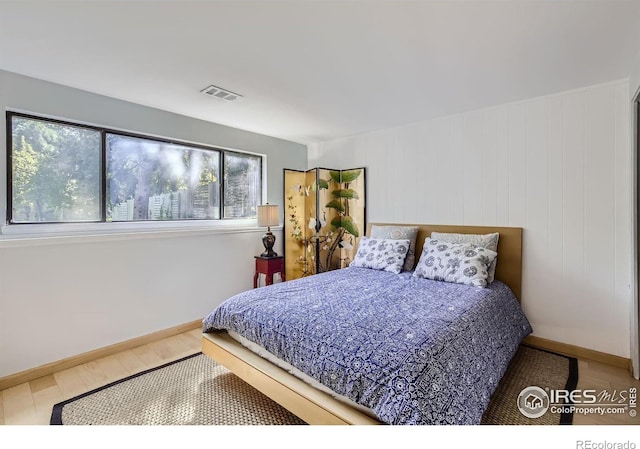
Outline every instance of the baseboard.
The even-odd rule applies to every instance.
[[[0,379],[0,391],[45,376],[111,355],[185,332],[202,327],[202,319],[200,319],[156,332],[121,342],[81,354],[43,365],[7,376]]]
[[[592,360],[609,365],[629,370],[631,366],[631,359],[622,357],[565,343],[563,343],[535,336],[529,335],[523,341],[523,343],[539,348],[577,358]]]

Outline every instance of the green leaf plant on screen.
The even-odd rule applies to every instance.
[[[338,187],[331,192],[334,199],[327,203],[325,207],[335,210],[339,215],[331,220],[331,224],[338,234],[332,241],[327,254],[325,266],[329,267],[334,253],[342,241],[348,234],[357,239],[360,235],[358,227],[350,215],[350,200],[360,199],[358,193],[354,190],[350,188],[350,184],[358,178],[361,174],[363,170],[357,169],[356,170],[336,171],[330,171],[331,181]]]

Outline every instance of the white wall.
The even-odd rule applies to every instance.
[[[123,239],[118,236],[105,236],[101,238],[80,238],[78,242],[69,241],[34,244],[10,242],[0,243],[0,377],[91,350],[202,318],[218,304],[233,294],[252,288],[253,276],[253,256],[265,251],[260,240],[264,230],[255,229],[231,234],[202,233],[197,231],[181,233],[178,237],[156,234]],[[281,232],[277,232],[277,242],[281,240]]]
[[[315,145],[309,149],[309,167],[322,166],[341,168],[365,166],[367,170],[367,221],[380,222],[519,226],[524,228],[523,293],[522,304],[537,336],[626,357],[630,355],[630,334],[629,315],[632,307],[631,170],[629,102],[629,81],[620,81],[438,119],[431,120]]]
[[[252,287],[254,262],[253,256],[263,252],[261,240],[264,229],[250,227],[229,233],[221,233],[218,229],[131,235],[119,235],[16,241],[0,240],[0,377],[143,335],[202,318],[228,296]],[[0,71],[0,106],[2,110],[15,109],[143,133],[267,154],[267,200],[276,205],[282,202],[283,168],[305,169],[307,165],[306,146],[185,117],[6,72]],[[0,129],[0,209],[6,209],[6,131],[4,125]],[[276,231],[276,250],[281,251],[282,231]]]

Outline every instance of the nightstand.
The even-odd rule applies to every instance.
[[[254,288],[257,288],[258,284],[259,275],[264,273],[266,285],[270,285],[273,284],[273,273],[279,273],[282,281],[285,282],[284,260],[284,256],[269,257],[255,256]]]

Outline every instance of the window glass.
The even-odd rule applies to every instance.
[[[257,206],[261,204],[261,158],[257,156],[243,155],[234,153],[225,152],[224,157],[224,218],[253,218],[257,216]]]
[[[107,221],[170,220],[215,219],[220,218],[219,186],[219,152],[117,134],[107,134]]]
[[[100,190],[101,133],[93,129],[74,126],[48,121],[14,116],[11,125],[11,223],[63,222],[89,222],[102,220]]]

